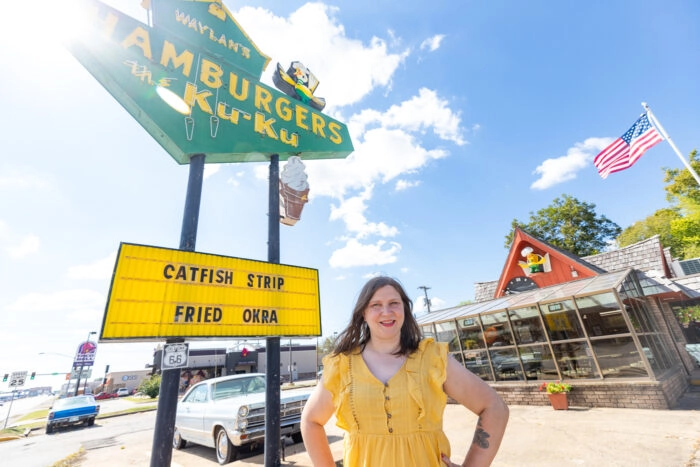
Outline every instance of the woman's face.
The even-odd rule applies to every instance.
[[[368,325],[370,330],[372,339],[388,340],[399,339],[402,326],[404,322],[404,305],[398,292],[394,287],[387,285],[377,290],[372,297],[367,307],[364,312],[364,318]]]

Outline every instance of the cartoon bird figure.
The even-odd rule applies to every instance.
[[[535,253],[531,247],[526,247],[521,251],[521,255],[526,258],[526,262],[519,261],[518,263],[528,277],[532,273],[543,272],[547,262],[547,258]]]
[[[294,60],[286,72],[279,63],[273,76],[273,81],[276,87],[291,97],[301,101],[320,111],[325,107],[326,103],[324,98],[313,96],[319,82],[316,77],[300,62]]]

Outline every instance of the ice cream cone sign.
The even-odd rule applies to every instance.
[[[308,202],[309,187],[304,164],[299,156],[290,156],[280,175],[280,222],[286,225],[293,226],[300,218],[304,204]]]

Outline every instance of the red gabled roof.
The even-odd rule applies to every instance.
[[[573,255],[536,238],[528,234],[520,228],[516,228],[510,250],[496,287],[494,298],[500,297],[506,294],[506,287],[510,280],[517,277],[529,277],[540,288],[600,275],[606,271]],[[526,257],[522,256],[522,251],[527,247],[532,248],[533,252],[547,261],[544,265],[544,272],[531,272],[526,265]]]

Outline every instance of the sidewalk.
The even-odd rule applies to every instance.
[[[500,450],[493,464],[494,467],[518,466],[559,467],[566,465],[601,466],[700,467],[700,387],[692,387],[675,410],[616,409],[572,407],[567,411],[555,411],[551,407],[535,406],[511,406],[509,424]],[[94,467],[121,465],[149,466],[151,439],[139,439],[135,436],[98,449],[87,449],[79,465]],[[447,405],[444,421],[444,428],[452,447],[452,461],[458,463],[463,460],[472,438],[476,417],[460,405]],[[217,465],[214,449],[188,445],[184,450],[173,451],[172,466],[193,467]],[[312,467],[302,443],[286,446],[281,466]],[[342,433],[331,420],[326,427],[330,445],[336,461],[342,459]],[[242,459],[229,465],[233,467],[260,467],[265,465],[265,454],[242,454]]]

